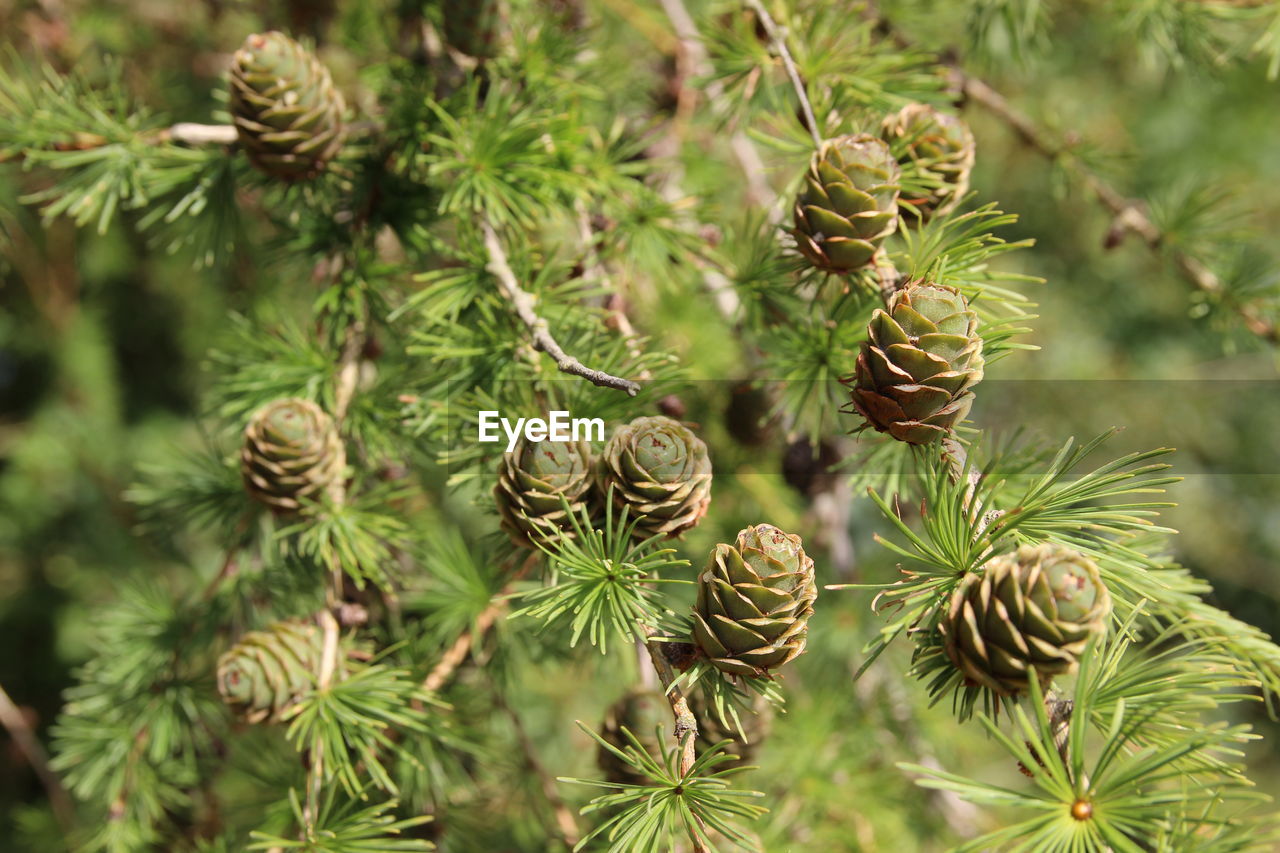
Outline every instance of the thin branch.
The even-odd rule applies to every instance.
[[[71,832],[74,822],[74,808],[70,797],[49,765],[48,755],[29,725],[27,719],[5,690],[0,685],[0,721],[35,773],[45,790],[54,816],[65,835]]]
[[[335,402],[334,420],[340,423],[345,417],[357,385],[360,372],[360,357],[365,341],[363,324],[357,321],[348,326],[345,331],[345,340],[338,367]]]
[[[674,721],[673,735],[680,747],[679,771],[683,777],[688,774],[696,760],[696,743],[698,735],[697,721],[689,706],[686,696],[680,688],[672,686],[678,677],[662,649],[663,644],[653,639],[658,632],[648,626],[642,626],[647,639],[645,646],[671,708]],[[691,835],[694,853],[706,853],[706,848],[699,839]],[[695,814],[695,819],[705,832],[706,828],[702,821]]]
[[[479,614],[473,627],[460,635],[432,669],[422,684],[427,691],[438,691],[445,684],[456,669],[467,657],[475,639],[484,637],[506,608],[505,601],[500,599],[492,602]]]
[[[232,145],[238,140],[238,134],[234,125],[212,125],[184,122],[175,124],[157,135],[157,141],[170,142],[194,146],[205,145]]]
[[[136,140],[149,145],[159,145],[173,143],[191,146],[218,145],[228,146],[236,143],[238,138],[235,125],[211,125],[183,122],[161,129],[141,132],[136,135]],[[98,134],[81,132],[74,134],[73,138],[26,150],[35,151],[45,150],[60,152],[82,151],[105,147],[120,141]],[[0,154],[0,163],[23,160],[27,151],[20,150]]]
[[[821,146],[822,140],[812,106],[802,78],[787,45],[784,31],[773,19],[760,0],[746,0],[746,5],[753,10],[770,39],[775,50],[779,55],[795,90],[809,131],[816,146]]]
[[[567,354],[551,334],[546,321],[535,312],[533,295],[521,288],[511,268],[496,232],[487,221],[482,226],[485,244],[490,260],[488,269],[495,277],[504,295],[512,305],[517,315],[530,332],[535,348],[545,352],[552,357],[560,371],[584,378],[598,386],[614,388],[625,392],[630,396],[635,396],[640,389],[639,384],[583,365],[579,360]]]
[[[433,668],[424,681],[422,686],[433,693],[441,689],[459,665],[466,659],[475,639],[484,637],[506,609],[506,599],[516,583],[526,575],[538,561],[540,556],[539,552],[532,552],[526,558],[499,595],[495,597],[477,617],[474,626],[468,630],[464,630]]]

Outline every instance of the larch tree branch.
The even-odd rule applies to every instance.
[[[688,775],[696,760],[696,743],[698,735],[698,726],[696,718],[689,706],[687,698],[681,688],[673,686],[677,676],[662,647],[662,643],[654,639],[656,631],[648,626],[641,626],[646,638],[645,647],[670,705],[674,720],[673,735],[679,746],[680,751],[679,770],[682,776]],[[697,837],[691,837],[694,853],[706,853],[707,849]],[[706,828],[701,819],[695,815],[698,824],[705,832]]]
[[[538,315],[534,307],[534,297],[521,287],[512,270],[500,240],[491,224],[485,221],[482,225],[485,246],[489,257],[489,270],[495,277],[502,292],[521,321],[529,331],[535,347],[551,356],[560,371],[586,379],[596,385],[621,390],[634,397],[641,388],[636,382],[588,367],[576,358],[566,353],[550,332],[547,322]]]
[[[1050,161],[1062,163],[1113,217],[1105,242],[1106,248],[1113,248],[1127,234],[1134,234],[1150,249],[1158,252],[1166,246],[1165,234],[1149,216],[1144,203],[1120,193],[1071,151],[1070,146],[1055,139],[986,82],[968,73],[955,62],[945,63],[951,74],[952,88],[968,100],[978,104],[1015,132],[1026,146]],[[1183,250],[1174,248],[1170,256],[1182,276],[1197,290],[1210,296],[1224,296],[1227,289],[1222,279],[1200,259]],[[1280,326],[1261,312],[1255,303],[1231,301],[1230,305],[1250,333],[1271,344],[1280,344]],[[907,48],[913,45],[881,12],[873,0],[864,6],[864,17],[873,23],[876,31],[900,47]]]
[[[1161,250],[1165,244],[1165,235],[1146,213],[1144,203],[1120,193],[1090,168],[1064,144],[1053,139],[1027,116],[1011,105],[1006,98],[988,84],[953,65],[951,69],[955,88],[969,100],[980,105],[1012,129],[1028,147],[1050,160],[1065,164],[1113,217],[1107,240],[1108,249],[1117,244],[1124,234],[1133,233],[1152,250]],[[1172,260],[1184,278],[1196,289],[1208,295],[1221,296],[1226,292],[1226,285],[1202,260],[1183,250],[1172,249]],[[1232,302],[1231,306],[1251,333],[1273,344],[1280,343],[1280,330],[1275,322],[1265,317],[1254,304]]]
[[[774,49],[778,54],[796,92],[806,124],[816,146],[821,146],[822,138],[804,82],[787,45],[785,32],[774,20],[760,0],[746,0],[746,4],[756,15],[769,38]]]

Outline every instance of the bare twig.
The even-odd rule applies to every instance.
[[[196,146],[201,145],[229,145],[237,142],[237,131],[234,125],[210,125],[185,122],[175,124],[158,135],[158,141],[171,141],[177,143]]]
[[[635,397],[640,388],[638,383],[585,366],[577,359],[567,354],[551,334],[545,320],[536,313],[533,296],[521,288],[511,268],[496,232],[487,221],[482,224],[486,249],[490,259],[489,270],[495,277],[504,295],[512,305],[517,315],[531,334],[535,348],[545,352],[552,357],[560,371],[585,378],[597,386],[615,388]]]
[[[746,0],[746,5],[753,10],[770,39],[774,49],[778,54],[797,94],[806,124],[816,146],[821,146],[822,140],[810,100],[803,80],[787,45],[785,32],[773,19],[760,0]]]
[[[65,835],[73,829],[74,811],[72,801],[57,776],[50,767],[48,756],[21,710],[12,700],[6,691],[0,685],[0,721],[35,773],[45,790],[53,813]]]

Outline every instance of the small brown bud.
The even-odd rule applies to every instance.
[[[1093,814],[1093,805],[1087,800],[1081,799],[1075,801],[1071,807],[1071,816],[1078,821],[1083,821],[1091,819]]]

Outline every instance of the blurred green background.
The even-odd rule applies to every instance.
[[[193,272],[188,259],[157,251],[123,219],[102,236],[61,221],[46,224],[17,198],[40,188],[42,177],[15,165],[0,169],[0,305],[0,660],[0,683],[41,734],[48,731],[74,667],[88,656],[96,614],[128,578],[149,577],[183,586],[218,560],[217,544],[195,539],[182,549],[134,533],[138,520],[123,495],[140,468],[198,437],[206,353],[230,313],[281,300],[305,284],[306,264],[274,264],[267,276],[252,249],[227,268]],[[1126,428],[1114,449],[1176,443],[1175,472],[1185,477],[1166,522],[1179,530],[1176,557],[1214,582],[1218,605],[1278,636],[1280,627],[1280,379],[1276,348],[1249,335],[1230,308],[1193,291],[1168,260],[1132,238],[1112,249],[1103,248],[1111,219],[1063,168],[1044,159],[978,106],[964,108],[979,143],[973,189],[1021,217],[1006,238],[1035,238],[1036,248],[1010,260],[1016,269],[1048,280],[1028,290],[1040,305],[1032,339],[1042,349],[1003,360],[990,371],[974,419],[1000,433],[1022,426],[1055,443],[1115,425]],[[1021,56],[995,49],[971,62],[975,69],[1127,194],[1147,199],[1175,245],[1203,254],[1241,286],[1273,287],[1274,246],[1265,239],[1280,223],[1280,109],[1261,61],[1177,64],[1118,35],[1104,3],[1074,4],[1046,26],[1047,35]],[[209,121],[228,55],[247,33],[273,25],[318,38],[341,86],[359,79],[362,57],[358,36],[364,16],[397,13],[396,3],[347,4],[332,20],[320,3],[0,0],[0,30],[12,63],[44,58],[61,71],[119,62],[135,98],[174,120]],[[883,799],[926,796],[905,784],[869,733],[895,724],[892,701],[879,702],[858,732],[840,731],[839,705],[863,701],[845,685],[811,680],[792,705],[810,723],[778,733],[777,754],[833,761],[824,803],[839,804],[831,789],[884,787]],[[852,598],[815,619],[814,651],[799,662],[796,684],[831,670],[832,657],[861,646],[866,600]],[[698,311],[679,311],[676,295],[649,327],[684,343],[696,378],[740,375],[733,350],[703,338]],[[964,51],[968,4],[881,3],[921,46]],[[18,751],[0,734],[0,840],[15,822],[39,820],[42,790]],[[909,737],[934,743],[943,766],[968,768],[993,754],[955,738],[945,709],[920,710],[920,730]],[[864,579],[885,580],[893,563],[871,540],[875,513],[861,499],[852,514],[851,533]],[[855,814],[833,815],[870,849],[912,837],[919,830],[882,813],[868,821]],[[1265,790],[1280,791],[1280,729],[1258,708],[1250,720],[1269,737],[1254,748],[1258,780]],[[590,7],[609,23],[656,17],[647,0],[610,0]],[[756,495],[784,490],[771,455]],[[578,698],[574,715],[594,720],[600,702]],[[769,177],[780,191],[792,177],[778,170]]]

